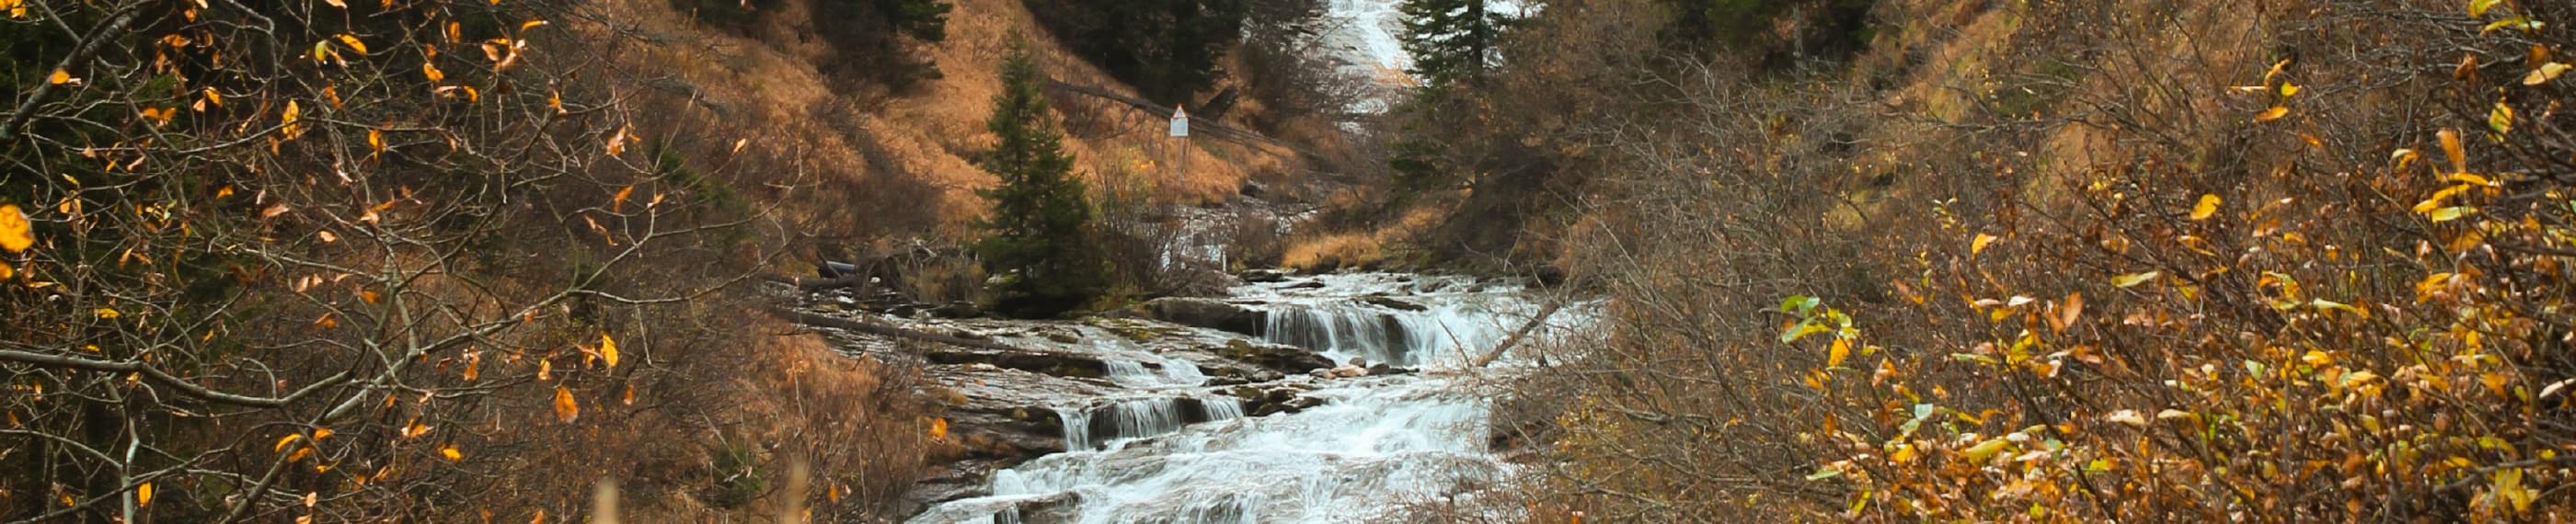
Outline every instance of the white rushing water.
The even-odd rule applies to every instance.
[[[1326,402],[1294,413],[1248,418],[1233,398],[1165,396],[1115,401],[1102,406],[1060,411],[1069,451],[1045,456],[991,475],[991,495],[944,503],[912,519],[916,523],[1071,521],[1085,523],[1198,523],[1359,522],[1385,519],[1406,503],[1442,500],[1502,481],[1514,468],[1488,451],[1489,398],[1459,386],[1461,381],[1489,372],[1460,365],[1500,340],[1537,308],[1509,287],[1484,288],[1467,279],[1363,274],[1315,277],[1323,288],[1293,288],[1289,282],[1238,288],[1238,298],[1261,302],[1271,316],[1271,341],[1308,346],[1340,362],[1354,357],[1422,367],[1423,373],[1327,380],[1306,395]],[[1150,375],[1141,367],[1116,364],[1111,374],[1139,381]],[[1404,302],[1360,299],[1376,292]]]

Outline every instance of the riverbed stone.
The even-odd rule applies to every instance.
[[[1264,313],[1215,299],[1182,297],[1165,297],[1146,302],[1146,310],[1156,319],[1177,324],[1214,329],[1255,336],[1261,336],[1266,318]]]

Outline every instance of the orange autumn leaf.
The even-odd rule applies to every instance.
[[[20,209],[14,205],[0,205],[0,248],[12,252],[22,252],[33,245],[32,225]]]
[[[601,335],[602,345],[600,349],[601,357],[604,361],[607,367],[612,368],[616,367],[620,359],[620,354],[615,341],[608,334],[604,333]]]
[[[2254,121],[2258,123],[2271,121],[2279,119],[2285,116],[2289,113],[2289,109],[2284,106],[2275,106],[2259,114],[2255,117]]]
[[[559,421],[566,423],[570,423],[577,419],[579,412],[579,408],[574,398],[566,387],[558,385],[555,392],[554,409]]]

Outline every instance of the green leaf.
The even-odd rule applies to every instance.
[[[1821,303],[1820,299],[1815,297],[1796,295],[1785,298],[1780,307],[1781,311],[1793,313],[1802,316],[1806,316]]]
[[[1843,474],[1841,470],[1829,467],[1822,467],[1805,478],[1811,481],[1828,479],[1837,477]]]
[[[1783,333],[1780,338],[1782,343],[1794,342],[1808,335],[1829,330],[1826,326],[1811,320],[1799,323]]]

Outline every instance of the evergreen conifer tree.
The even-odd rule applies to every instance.
[[[1000,72],[1004,90],[996,96],[987,128],[997,137],[996,147],[981,158],[978,166],[1000,179],[996,186],[978,192],[991,205],[987,216],[975,224],[984,236],[974,245],[988,273],[1005,276],[997,306],[1006,313],[1025,316],[1048,316],[1076,307],[1107,288],[1104,262],[1088,240],[1093,216],[1082,185],[1072,174],[1073,158],[1062,149],[1062,134],[1040,89],[1043,78],[1024,40],[1014,35]]]
[[[1504,28],[1512,22],[1509,16],[1489,10],[1486,0],[1404,0],[1400,8],[1405,17],[1404,48],[1412,57],[1414,63],[1410,71],[1434,86],[1445,86],[1480,77],[1494,66],[1495,52]]]

